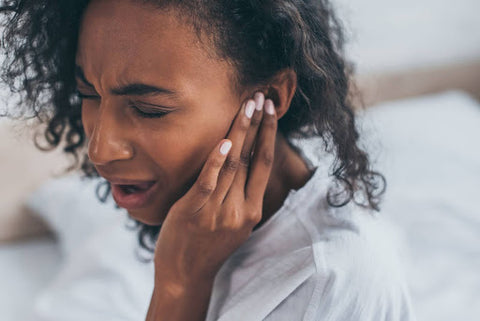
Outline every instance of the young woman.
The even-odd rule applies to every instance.
[[[413,320],[407,289],[388,247],[380,220],[375,216],[385,186],[383,176],[371,169],[367,154],[359,147],[354,115],[349,96],[350,72],[342,53],[342,31],[328,1],[318,0],[149,0],[20,0],[4,2],[5,19],[3,80],[20,95],[19,108],[26,108],[48,123],[45,137],[53,148],[63,143],[65,152],[79,156],[85,155],[82,168],[88,176],[100,175],[107,180],[116,203],[139,223],[141,245],[148,247],[146,240],[154,240],[154,288],[146,320]],[[318,138],[315,148],[326,153],[316,159],[294,144],[294,139]],[[333,163],[327,163],[327,154],[333,156]]]

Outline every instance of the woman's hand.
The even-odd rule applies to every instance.
[[[273,101],[265,99],[262,93],[257,93],[254,100],[249,100],[242,106],[233,123],[227,138],[221,141],[210,154],[194,184],[188,192],[172,206],[163,224],[157,241],[154,255],[155,273],[155,285],[146,320],[192,321],[197,320],[205,320],[215,276],[222,265],[233,252],[248,239],[255,225],[259,223],[262,217],[263,198],[273,163],[277,123]],[[231,150],[227,147],[232,143]]]
[[[234,120],[227,138],[221,141],[210,154],[194,184],[188,192],[172,206],[162,226],[157,242],[154,257],[156,279],[169,280],[171,293],[177,288],[181,291],[186,287],[211,282],[222,265],[233,252],[248,239],[254,226],[261,220],[263,199],[273,162],[277,122],[273,102],[269,99],[265,100],[263,93],[257,93],[254,98],[245,102]],[[228,147],[232,143],[231,149],[228,153]],[[253,157],[250,156],[254,147]]]

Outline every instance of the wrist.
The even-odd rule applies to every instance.
[[[217,272],[205,273],[199,273],[194,271],[190,271],[187,273],[179,273],[177,269],[170,268],[163,266],[155,266],[155,284],[163,284],[167,285],[172,288],[175,292],[179,291],[183,288],[188,288],[193,286],[204,285],[208,285],[213,284]]]
[[[200,280],[196,282],[183,283],[171,278],[162,276],[156,277],[149,309],[146,321],[155,320],[164,320],[167,315],[169,320],[204,320],[208,310],[208,306],[213,286],[213,280],[209,279]]]

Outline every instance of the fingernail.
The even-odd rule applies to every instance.
[[[254,97],[256,105],[256,110],[261,111],[263,107],[265,99],[264,94],[261,92],[257,92]]]
[[[220,150],[220,152],[222,155],[226,155],[230,150],[232,146],[232,142],[230,141],[226,141],[221,145]]]
[[[265,110],[268,114],[273,115],[275,114],[274,105],[272,100],[268,99],[267,99],[265,103]]]
[[[245,108],[245,113],[248,118],[251,118],[253,115],[255,108],[255,102],[251,100],[249,100]]]

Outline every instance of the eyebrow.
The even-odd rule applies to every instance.
[[[111,94],[119,96],[126,96],[130,95],[132,96],[155,95],[164,95],[173,97],[177,97],[177,93],[171,90],[164,88],[146,84],[140,83],[132,83],[127,85],[114,88],[113,87],[110,91]],[[79,65],[75,65],[75,77],[79,78],[81,81],[90,87],[94,88],[94,86],[87,80],[82,69]]]

